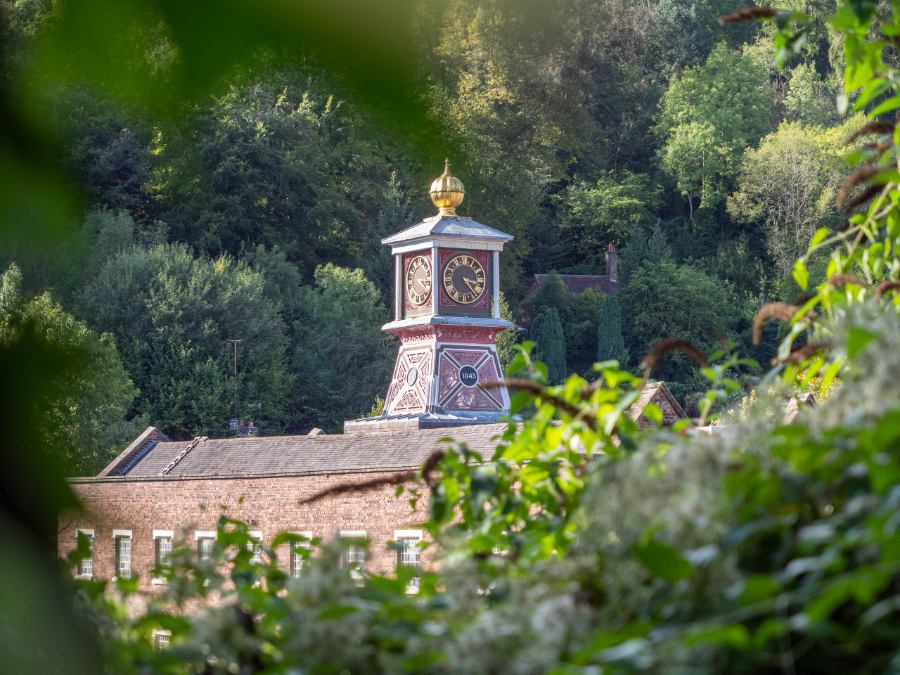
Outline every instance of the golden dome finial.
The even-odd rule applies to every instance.
[[[433,202],[439,209],[439,216],[456,216],[455,209],[463,202],[465,193],[464,186],[461,180],[450,174],[449,169],[449,159],[445,159],[445,166],[443,174],[434,180],[430,189],[430,195]]]

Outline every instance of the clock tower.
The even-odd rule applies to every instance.
[[[494,340],[498,333],[515,325],[500,317],[499,254],[512,236],[455,213],[464,198],[464,185],[450,173],[447,163],[443,174],[432,182],[430,193],[438,214],[381,241],[390,247],[395,263],[394,319],[382,328],[399,337],[401,344],[382,416],[345,422],[345,432],[381,429],[443,427],[495,422],[509,414],[509,400]]]

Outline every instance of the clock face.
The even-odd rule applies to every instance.
[[[431,295],[432,287],[432,274],[431,261],[429,256],[419,255],[410,260],[406,273],[406,291],[409,301],[416,307],[420,306],[427,302]]]
[[[468,305],[477,302],[484,294],[486,290],[486,274],[483,265],[475,258],[466,254],[459,254],[449,260],[443,270],[443,287],[451,299],[460,304]]]

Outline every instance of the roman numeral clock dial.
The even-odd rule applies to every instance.
[[[481,299],[486,290],[486,274],[483,265],[471,255],[461,254],[455,256],[448,261],[444,268],[442,278],[444,289],[450,298],[455,302],[466,305],[472,304]]]
[[[406,291],[408,299],[414,307],[418,307],[427,302],[431,295],[432,280],[431,265],[430,257],[423,255],[417,255],[409,263],[406,274]]]

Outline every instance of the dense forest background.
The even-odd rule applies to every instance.
[[[618,358],[633,369],[652,342],[672,334],[709,349],[728,341],[764,364],[778,342],[774,327],[759,348],[750,345],[750,324],[762,302],[799,296],[790,268],[818,227],[840,222],[833,198],[844,172],[845,140],[861,122],[838,111],[842,46],[825,22],[833,1],[792,2],[813,18],[805,47],[779,71],[770,26],[721,25],[716,18],[745,4],[740,0],[564,0],[543,13],[518,16],[512,3],[454,0],[423,7],[416,24],[419,71],[414,98],[426,107],[439,141],[391,132],[336,74],[309,57],[264,50],[217,82],[213,92],[179,100],[177,115],[158,115],[71,78],[55,80],[35,111],[58,129],[64,162],[83,190],[83,215],[53,248],[0,246],[1,336],[26,317],[62,343],[89,347],[88,375],[48,417],[70,451],[72,472],[93,473],[146,423],[177,437],[226,434],[233,407],[230,339],[240,339],[239,414],[270,433],[338,430],[343,420],[368,413],[386,388],[396,345],[379,330],[388,317],[390,258],[379,239],[434,212],[426,191],[448,147],[453,170],[467,185],[462,213],[516,236],[504,255],[502,277],[509,314],[534,333],[541,356],[560,372],[586,372],[595,359]],[[37,0],[0,5],[5,79],[27,66],[35,40],[55,21],[53,2]],[[602,274],[608,244],[621,249],[620,292],[615,301],[591,292],[568,298],[552,278],[531,303],[523,303],[535,273]],[[179,53],[162,32],[147,36],[144,62],[132,64],[164,90]],[[700,379],[688,364],[672,358],[656,371],[690,409]]]

